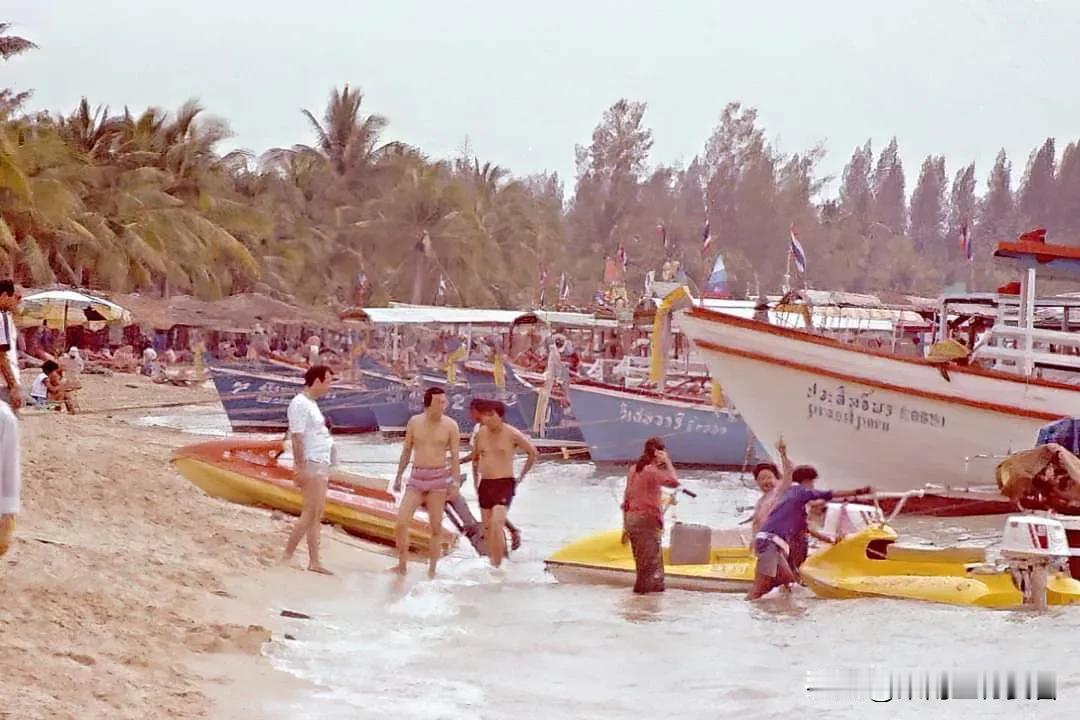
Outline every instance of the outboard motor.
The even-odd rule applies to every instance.
[[[1001,554],[1007,562],[1014,581],[1023,594],[1025,604],[1034,604],[1039,610],[1045,610],[1047,606],[1046,590],[1050,573],[1063,568],[1071,555],[1064,526],[1059,520],[1044,516],[1019,515],[1007,517],[1001,547]]]
[[[847,535],[858,532],[872,525],[884,522],[884,518],[879,508],[872,505],[841,502],[829,502],[826,506],[825,518],[822,527],[824,533],[838,540]]]

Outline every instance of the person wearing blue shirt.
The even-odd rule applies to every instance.
[[[873,493],[872,488],[866,487],[845,491],[815,490],[813,485],[818,475],[815,469],[809,466],[793,467],[787,455],[785,442],[781,439],[777,445],[783,468],[783,477],[772,491],[772,510],[752,542],[757,559],[754,582],[747,596],[748,600],[755,600],[763,596],[776,587],[793,583],[796,578],[791,562],[791,546],[803,538],[808,529],[806,510],[807,503],[817,500],[829,501],[835,498],[849,498]]]

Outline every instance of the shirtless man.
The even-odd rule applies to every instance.
[[[506,522],[506,515],[516,490],[517,483],[521,482],[534,464],[538,455],[537,450],[523,433],[503,421],[505,406],[499,401],[491,401],[481,408],[481,427],[475,436],[472,457],[477,470],[474,477],[488,545],[488,554],[493,566],[499,568],[505,553],[505,542],[504,529]],[[517,448],[527,453],[527,459],[520,476],[515,479],[513,469],[513,461]]]
[[[493,401],[481,398],[473,398],[470,402],[469,408],[470,414],[474,427],[470,436],[470,448],[475,448],[477,434],[482,426],[481,422],[484,408],[489,406]],[[521,545],[521,532],[507,517],[506,522],[506,528],[511,538],[511,550],[518,550]],[[473,468],[474,486],[476,488],[479,476],[478,464],[473,459],[473,452],[471,451],[460,459],[466,462],[472,461]],[[450,498],[453,499],[453,493]]]
[[[460,433],[457,423],[443,414],[448,401],[443,389],[431,386],[424,393],[424,411],[412,417],[407,423],[405,440],[393,488],[395,492],[401,492],[402,478],[407,465],[413,459],[413,469],[400,505],[396,526],[396,540],[399,562],[395,569],[400,575],[407,572],[406,560],[409,547],[409,525],[415,512],[421,504],[425,504],[431,528],[428,575],[433,578],[441,551],[442,522],[445,504],[450,486],[460,475],[459,459]]]

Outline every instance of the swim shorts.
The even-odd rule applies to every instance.
[[[481,509],[491,509],[500,505],[509,508],[515,493],[516,482],[512,476],[507,478],[485,478],[481,480],[478,489],[478,501]]]
[[[451,483],[451,474],[448,467],[430,468],[414,467],[406,487],[425,493],[435,491],[444,491],[448,489]]]

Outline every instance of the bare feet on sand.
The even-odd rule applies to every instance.
[[[310,565],[307,569],[311,572],[331,576],[335,574],[328,569],[320,565]]]

